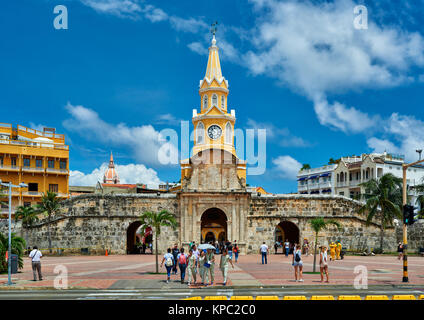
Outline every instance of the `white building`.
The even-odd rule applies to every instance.
[[[341,158],[337,165],[331,165],[305,170],[301,170],[298,175],[298,193],[303,194],[333,194],[345,196],[353,198],[355,196],[364,192],[364,188],[359,185],[372,179],[377,179],[387,173],[391,173],[397,177],[402,178],[402,165],[404,162],[404,156],[385,153],[373,153],[369,154],[363,154],[359,156]],[[411,187],[424,183],[424,165],[416,165],[407,169],[407,184]],[[416,198],[418,194],[412,190],[408,193],[411,197],[411,204],[415,205]]]

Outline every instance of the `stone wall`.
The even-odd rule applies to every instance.
[[[407,235],[408,233],[408,251],[411,252],[418,252],[419,248],[424,248],[424,219],[420,219],[411,226],[408,226]],[[399,225],[396,229],[397,241],[399,242],[403,242],[403,229],[402,225]]]
[[[318,245],[328,245],[332,241],[340,240],[343,246],[350,250],[361,251],[368,249],[380,247],[380,229],[378,223],[374,222],[366,227],[366,217],[358,214],[360,203],[356,201],[340,196],[306,195],[262,195],[252,197],[248,217],[248,252],[258,252],[260,246],[264,240],[271,248],[274,243],[274,235],[276,227],[280,222],[289,221],[297,225],[299,229],[299,238],[301,243],[305,237],[311,242],[315,240],[315,235],[308,222],[313,218],[320,217],[337,220],[344,230],[340,231],[334,225],[319,234]],[[396,237],[394,227],[385,230],[384,250],[396,250]]]

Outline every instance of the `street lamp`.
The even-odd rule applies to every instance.
[[[9,208],[8,225],[9,225],[8,230],[8,235],[9,233],[8,240],[8,286],[12,285],[11,278],[11,217],[12,197],[12,187],[15,188],[25,188],[29,186],[23,182],[18,185],[14,185],[10,182],[4,184],[0,178],[0,185],[8,187],[9,204]]]
[[[415,151],[419,154],[419,162],[421,159],[421,154],[423,150],[422,149],[419,149]]]

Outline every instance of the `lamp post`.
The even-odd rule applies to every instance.
[[[3,183],[1,179],[0,181],[0,185],[8,187],[8,191],[9,203],[8,208],[9,206],[8,225],[8,286],[12,285],[11,278],[11,218],[12,198],[12,187],[15,188],[24,188],[28,187],[28,185],[24,183],[20,183],[19,185],[14,185],[10,182],[6,183]]]
[[[408,272],[407,251],[407,226],[404,222],[403,227],[403,275],[402,282],[409,282]],[[403,194],[402,192],[403,198],[403,205],[404,207],[407,203],[407,176],[406,178],[407,170],[408,168],[414,165],[424,162],[424,159],[408,164],[404,164],[402,165],[403,173]]]

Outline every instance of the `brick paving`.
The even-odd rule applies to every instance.
[[[32,271],[29,259],[24,259],[24,267],[20,273],[12,275],[12,279],[18,287],[53,287],[54,279],[58,274],[54,269],[59,265],[66,266],[68,274],[68,286],[72,288],[81,288],[104,289],[111,288],[128,289],[159,288],[163,289],[172,288],[188,288],[186,284],[181,284],[179,275],[172,275],[170,284],[165,284],[166,274],[152,274],[155,270],[155,255],[110,255],[108,256],[86,256],[44,257],[42,263],[43,281],[32,281]],[[328,285],[320,283],[320,274],[303,274],[304,283],[295,282],[291,256],[287,258],[281,254],[276,255],[270,254],[267,265],[261,265],[261,257],[257,255],[240,256],[239,260],[234,269],[229,268],[229,279],[227,286],[239,287],[246,286],[277,286]],[[355,266],[362,265],[367,267],[369,285],[397,285],[402,284],[402,261],[397,260],[396,256],[374,256],[370,257],[354,256],[345,256],[345,260],[333,261],[329,262],[330,280],[330,285],[352,285],[357,274],[353,273]],[[424,257],[408,257],[410,284],[419,285],[424,285]],[[303,257],[305,272],[312,272],[313,256]],[[215,266],[215,286],[221,286],[223,278],[219,268]],[[7,283],[7,274],[1,274],[0,279],[0,287]],[[190,288],[197,288],[201,287],[199,283]],[[164,266],[159,272],[166,273]]]

